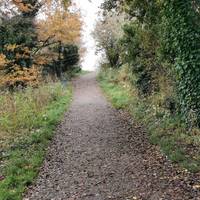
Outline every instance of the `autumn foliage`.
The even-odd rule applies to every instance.
[[[14,88],[18,86],[26,87],[28,85],[38,85],[42,78],[42,72],[44,67],[50,63],[56,63],[55,61],[62,58],[60,50],[63,46],[69,44],[74,45],[78,45],[80,41],[81,22],[79,13],[69,11],[70,3],[69,1],[62,1],[46,0],[42,1],[34,0],[26,1],[28,0],[13,0],[8,3],[16,8],[9,16],[3,16],[0,22],[0,32],[1,36],[0,41],[0,85],[4,87]],[[42,18],[37,15],[42,13],[43,14]],[[57,67],[62,67],[58,65]]]
[[[46,41],[49,37],[53,41],[60,41],[64,44],[73,44],[71,43],[77,44],[79,43],[80,37],[81,22],[79,13],[70,13],[69,11],[57,9],[52,15],[52,13],[48,13],[48,17],[44,20],[40,20],[38,24],[37,23],[38,29],[37,27],[38,32],[39,40]]]

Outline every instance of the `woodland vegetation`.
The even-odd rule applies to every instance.
[[[179,164],[184,168],[193,172],[200,172],[200,53],[200,0],[106,0],[102,5],[103,17],[97,24],[93,34],[97,42],[98,51],[104,52],[106,60],[102,61],[102,67],[99,76],[99,81],[106,94],[111,100],[116,108],[128,110],[139,125],[143,124],[148,131],[151,142],[159,146],[162,152],[174,162]],[[80,54],[80,32],[82,24],[79,12],[71,8],[72,3],[68,0],[5,0],[0,2],[0,200],[22,200],[22,195],[35,178],[42,163],[49,141],[52,137],[54,128],[71,100],[71,88],[67,81],[71,75],[81,70],[78,66]]]
[[[103,18],[97,25],[95,33],[96,38],[99,49],[104,51],[107,59],[102,65],[102,69],[99,78],[102,86],[117,108],[126,108],[137,119],[139,123],[143,123],[147,128],[152,142],[156,144],[160,145],[161,149],[171,160],[192,171],[200,171],[200,133],[199,129],[200,123],[200,66],[199,62],[200,40],[200,12],[199,14],[200,2],[197,0],[160,0],[106,0],[102,6]],[[99,33],[99,28],[103,34]]]
[[[80,71],[80,67],[78,67],[79,59],[80,33],[82,24],[79,12],[70,8],[72,4],[70,1],[62,0],[6,0],[0,2],[0,199],[5,200],[22,199],[22,194],[25,190],[27,186],[31,184],[36,175],[45,155],[45,150],[48,145],[49,141],[52,137],[54,128],[69,104],[71,99],[71,88],[68,82],[69,78],[74,74]]]
[[[78,62],[79,58],[77,45],[79,44],[81,23],[80,17],[78,13],[69,11],[70,3],[65,1],[40,1],[34,0],[30,1],[14,0],[1,3],[1,15],[0,32],[1,36],[0,47],[0,58],[1,80],[1,87],[8,87],[11,89],[20,86],[24,87],[30,85],[38,85],[40,80],[43,79],[45,72],[52,75],[61,76],[62,71],[65,71],[71,68]],[[38,14],[43,15],[38,19]]]

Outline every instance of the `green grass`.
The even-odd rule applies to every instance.
[[[0,200],[20,200],[28,185],[32,184],[38,173],[38,171],[43,162],[48,145],[53,136],[54,131],[57,124],[61,119],[64,113],[67,109],[71,101],[72,91],[70,86],[66,88],[62,87],[60,83],[56,84],[46,85],[38,89],[29,89],[23,93],[12,94],[10,102],[17,107],[5,110],[4,114],[1,118],[1,128],[3,124],[3,129],[1,129],[1,135],[5,133],[5,137],[1,136],[2,143],[0,153],[0,175],[3,179],[0,183]],[[0,101],[0,109],[5,99],[9,99],[11,94],[5,94]],[[42,91],[46,95],[41,97]],[[19,112],[13,112],[16,108]],[[22,111],[18,110],[22,109]],[[10,120],[14,119],[14,121]]]
[[[150,142],[155,145],[159,145],[161,150],[172,162],[177,163],[182,167],[192,172],[200,172],[200,158],[199,154],[200,150],[200,130],[194,128],[189,131],[185,126],[181,119],[178,115],[170,115],[168,111],[160,107],[156,107],[150,100],[146,99],[142,99],[138,97],[137,93],[135,88],[126,81],[119,80],[120,72],[116,70],[107,69],[101,71],[98,78],[100,85],[108,98],[112,103],[115,108],[120,109],[124,109],[128,111],[133,117],[137,123],[142,124],[146,128],[149,135]],[[158,97],[153,96],[154,101]]]
[[[75,67],[77,68],[74,68],[74,70],[67,72],[64,74],[64,77],[68,79],[66,80],[70,80],[72,78],[83,75],[90,73],[90,71],[83,70],[79,67]]]
[[[119,85],[116,85],[112,83],[108,82],[105,82],[104,81],[100,82],[100,84],[101,86],[108,95],[107,96],[112,102],[115,108],[120,109],[127,108],[130,103],[131,98],[129,94],[126,90]]]
[[[83,70],[81,70],[79,74],[80,75],[85,75],[89,73],[91,73],[91,71]]]

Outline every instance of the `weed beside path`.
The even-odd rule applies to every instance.
[[[53,83],[44,85],[36,89],[30,88],[24,91],[19,91],[13,94],[7,93],[2,94],[0,98],[0,176],[0,200],[18,200],[22,199],[22,195],[27,186],[31,184],[38,173],[39,169],[42,164],[45,155],[46,149],[53,135],[54,130],[57,124],[68,107],[71,101],[72,91],[70,86],[64,87],[59,83]]]
[[[132,117],[140,126],[142,123],[147,130],[149,138],[152,144],[158,145],[163,153],[172,161],[179,164],[183,168],[191,172],[200,172],[200,159],[199,155],[200,151],[200,140],[199,133],[200,135],[200,130],[196,129],[193,129],[189,132],[183,122],[175,115],[169,115],[165,110],[161,109],[152,103],[151,100],[139,98],[136,89],[127,81],[123,81],[119,80],[120,71],[108,69],[102,71],[99,75],[98,79],[101,86],[108,98],[112,103],[115,108],[120,109],[124,109],[129,112]],[[151,98],[157,98],[155,95]]]

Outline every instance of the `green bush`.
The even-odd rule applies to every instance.
[[[132,72],[135,77],[136,75],[136,81],[132,83],[134,84],[132,85],[136,85],[141,96],[145,96],[150,95],[153,91],[157,90],[157,85],[155,80],[154,82],[156,71],[160,69],[158,68],[160,67],[155,56],[155,49],[152,49],[152,42],[154,41],[152,37],[151,36],[153,32],[144,30],[143,29],[140,24],[136,21],[137,22],[132,22],[124,26],[124,35],[121,41],[124,51],[123,58],[124,62],[128,62]],[[150,40],[150,37],[153,41],[148,41]]]

